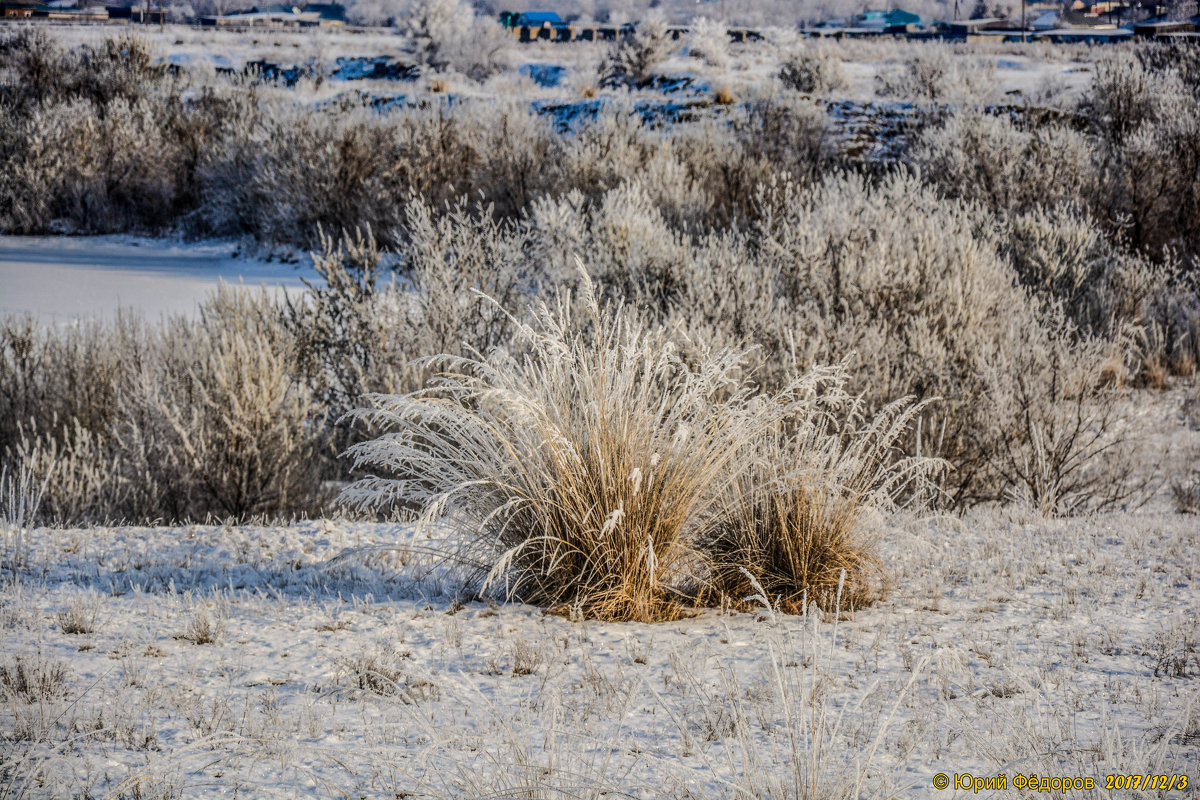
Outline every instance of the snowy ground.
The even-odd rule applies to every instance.
[[[301,278],[316,278],[307,257],[295,265],[234,256],[239,246],[232,242],[184,243],[168,240],[123,236],[59,237],[0,236],[0,313],[33,313],[44,321],[63,321],[78,317],[111,315],[119,308],[136,309],[152,319],[164,313],[190,313],[221,281],[296,290],[302,289]]]
[[[1200,523],[1160,500],[1143,510],[1053,522],[1010,509],[931,519],[898,517],[874,522],[894,584],[885,602],[835,619],[707,610],[681,622],[653,625],[570,621],[529,607],[460,599],[461,575],[375,546],[412,542],[403,526],[326,520],[275,527],[104,528],[32,531],[18,570],[10,534],[0,593],[0,797],[565,797],[624,796],[659,798],[899,796],[942,799],[971,794],[932,788],[936,773],[1094,778],[1098,797],[1187,797],[1195,792],[1104,791],[1107,774],[1185,774],[1200,783]],[[1174,421],[1177,439],[1196,436],[1176,413],[1182,394],[1158,395],[1157,437]]]

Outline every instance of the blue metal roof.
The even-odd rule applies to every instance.
[[[516,26],[540,26],[548,24],[552,26],[560,26],[565,24],[556,12],[542,11],[537,11],[535,12],[524,12],[518,16]]]

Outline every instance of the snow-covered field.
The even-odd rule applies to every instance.
[[[894,586],[886,602],[833,619],[707,610],[680,622],[651,625],[571,621],[530,607],[459,598],[462,576],[388,548],[414,536],[404,526],[324,520],[274,527],[100,528],[32,531],[19,570],[6,569],[0,595],[1,665],[8,697],[0,711],[0,795],[23,797],[639,797],[652,798],[889,796],[950,798],[971,793],[933,789],[934,775],[1093,777],[1099,797],[1186,796],[1192,792],[1105,791],[1107,774],[1183,774],[1200,781],[1200,556],[1197,520],[1162,508],[1052,522],[1006,509],[955,518],[894,518],[875,522]]]
[[[238,245],[230,241],[190,243],[126,236],[0,236],[0,314],[33,313],[44,321],[111,315],[119,308],[136,309],[153,319],[164,313],[189,313],[221,282],[297,290],[302,289],[301,278],[316,278],[307,256],[298,264],[272,262],[236,256]]]

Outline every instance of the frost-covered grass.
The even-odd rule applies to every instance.
[[[1116,514],[1049,522],[1008,510],[957,518],[876,520],[894,591],[883,603],[851,614],[798,616],[710,611],[665,624],[576,622],[520,604],[498,606],[457,596],[461,577],[374,547],[404,540],[411,532],[395,525],[324,521],[277,527],[90,528],[36,530],[25,570],[6,573],[0,597],[3,793],[18,797],[216,797],[233,790],[259,797],[360,797],[599,796],[601,790],[657,798],[845,796],[929,797],[934,773],[1080,775],[1188,772],[1199,756],[1196,677],[1200,672],[1195,519],[1170,513]],[[95,624],[89,632],[66,633],[60,620],[82,604],[95,604]]]

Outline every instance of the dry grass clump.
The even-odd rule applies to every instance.
[[[5,696],[27,703],[45,702],[61,696],[66,693],[66,682],[70,675],[70,671],[65,663],[51,656],[44,656],[39,650],[36,655],[16,654],[11,661],[0,665],[0,688]]]
[[[734,103],[736,98],[728,85],[720,85],[713,94],[713,101],[720,105],[728,105]]]
[[[698,559],[693,534],[713,502],[737,476],[733,459],[770,424],[779,404],[753,398],[750,386],[739,375],[743,354],[729,350],[706,354],[694,366],[684,362],[663,328],[646,332],[626,309],[600,305],[590,282],[585,279],[576,318],[568,295],[552,307],[539,305],[530,324],[516,323],[517,354],[496,351],[485,357],[439,359],[442,374],[430,388],[400,397],[373,396],[374,408],[357,412],[358,417],[393,432],[350,449],[356,467],[384,468],[399,477],[361,479],[343,493],[341,501],[363,509],[407,499],[417,504],[424,524],[446,521],[468,537],[457,558],[480,568],[483,588],[502,586],[508,597],[604,619],[654,621],[680,615],[681,587]]]
[[[844,369],[811,370],[787,429],[757,444],[754,466],[736,483],[710,539],[703,544],[711,565],[711,590],[742,605],[764,590],[785,613],[803,613],[810,602],[824,609],[862,607],[883,598],[886,576],[863,524],[863,515],[873,509],[890,509],[903,492],[912,498],[928,490],[930,477],[942,464],[933,459],[899,457],[898,442],[923,407],[904,398],[887,406],[872,419],[866,420],[861,399],[848,394]]]
[[[100,605],[100,598],[92,591],[85,591],[72,598],[65,607],[56,614],[60,630],[66,634],[89,634],[97,631]]]
[[[219,607],[216,612],[211,611],[203,601],[194,604],[183,630],[175,638],[198,645],[218,643],[224,639],[226,627],[226,614]]]
[[[410,656],[409,651],[399,651],[389,645],[378,645],[339,660],[337,680],[340,686],[387,697],[397,696],[404,704],[415,704],[440,698],[440,690],[435,684],[412,675],[403,664]]]
[[[844,368],[814,369],[768,396],[744,379],[745,352],[700,350],[687,361],[663,328],[647,329],[620,305],[601,306],[586,276],[578,304],[563,294],[555,307],[538,306],[529,324],[514,321],[518,350],[468,358],[438,357],[440,373],[429,388],[401,396],[373,395],[372,406],[351,415],[390,432],[349,449],[356,468],[384,469],[394,477],[367,476],[346,489],[339,500],[360,509],[410,506],[427,527],[439,523],[466,535],[446,556],[477,569],[481,590],[501,586],[508,597],[597,619],[649,621],[677,618],[686,600],[717,601],[726,595],[744,596],[755,579],[791,613],[804,610],[804,598],[831,605],[845,570],[849,584],[842,602],[866,603],[880,594],[881,570],[857,524],[867,508],[884,507],[914,482],[922,485],[938,462],[896,457],[896,443],[922,408],[904,399],[886,407],[868,425],[862,400],[847,393]]]

